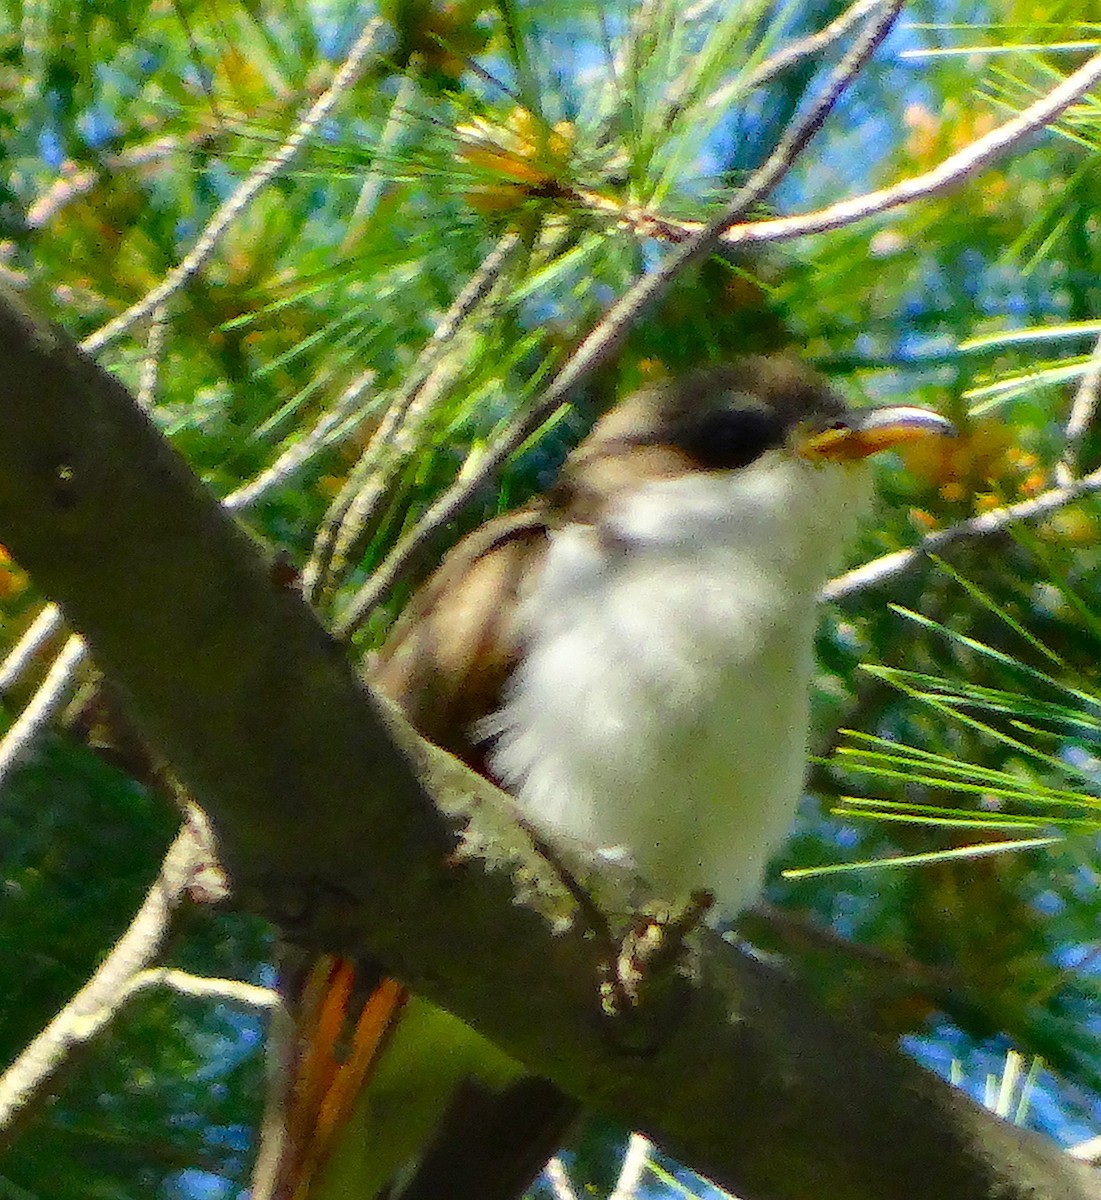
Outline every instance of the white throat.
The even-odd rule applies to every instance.
[[[831,465],[815,467],[778,450],[735,472],[699,472],[640,485],[600,525],[569,525],[554,534],[547,559],[520,612],[525,652],[492,727],[498,734],[490,766],[540,825],[590,844],[627,852],[647,880],[672,900],[697,887],[711,890],[729,915],[755,900],[769,859],[788,833],[801,792],[805,762],[817,595],[861,511],[868,490],[863,471]]]

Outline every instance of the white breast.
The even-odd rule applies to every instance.
[[[592,845],[628,852],[645,878],[671,899],[697,888],[710,889],[729,914],[755,899],[767,862],[787,834],[800,794],[804,770],[817,595],[867,493],[859,470],[811,466],[777,450],[734,474],[697,474],[645,484],[601,527],[572,525],[558,532],[521,614],[526,651],[493,725],[499,736],[490,759],[493,769],[539,823]]]

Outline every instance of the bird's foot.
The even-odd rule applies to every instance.
[[[641,1054],[653,1048],[658,1039],[663,1015],[669,1011],[672,998],[683,982],[678,968],[684,961],[686,936],[699,926],[715,902],[713,893],[696,889],[680,906],[664,908],[661,912],[639,912],[604,967],[600,988],[601,1008],[604,1016],[614,1022],[616,1041],[625,1049]]]

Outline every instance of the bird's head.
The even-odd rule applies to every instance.
[[[814,562],[816,572],[828,570],[871,492],[865,462],[874,454],[918,439],[952,433],[951,423],[931,410],[913,406],[850,408],[817,374],[795,359],[769,356],[708,368],[640,390],[608,413],[569,460],[558,487],[576,518],[611,525],[625,542],[663,544],[708,541],[751,553],[761,562]]]

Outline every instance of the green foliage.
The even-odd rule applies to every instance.
[[[378,49],[296,160],[232,220],[200,272],[166,302],[163,325],[145,320],[100,352],[213,489],[225,495],[304,440],[364,369],[375,374],[360,403],[246,519],[254,533],[299,566],[379,425],[415,379],[430,378],[432,394],[376,469],[381,492],[352,549],[318,593],[326,616],[335,615],[472,453],[480,454],[638,275],[663,262],[684,221],[707,221],[770,152],[837,46],[754,84],[768,57],[843,11],[833,0],[803,3],[388,0]],[[1101,1101],[1096,974],[1095,771],[1094,754],[1101,510],[1089,499],[1014,537],[959,544],[949,554],[957,575],[928,566],[849,598],[822,625],[816,747],[828,754],[846,728],[846,793],[878,770],[880,798],[940,825],[865,820],[870,796],[832,816],[841,782],[823,766],[785,861],[796,868],[904,856],[927,860],[916,868],[775,879],[791,922],[748,917],[746,933],[786,957],[827,1002],[895,1036],[967,1034],[977,1044],[1041,1054],[1063,1079],[1046,1087],[1065,1112],[1096,1114]],[[852,550],[854,564],[913,543],[923,533],[1044,490],[1065,450],[1064,424],[1101,328],[1101,241],[1096,237],[1101,105],[1095,94],[1072,107],[1050,133],[944,194],[867,221],[747,253],[723,250],[681,276],[557,417],[515,457],[502,484],[449,527],[450,536],[546,483],[567,447],[620,390],[702,362],[789,345],[801,350],[855,400],[909,399],[939,406],[961,426],[958,440],[882,470],[878,519]],[[76,336],[87,336],[147,294],[186,253],[236,186],[279,146],[327,84],[369,12],[353,3],[1,3],[0,14],[0,255],[0,272]],[[260,1090],[255,1017],[164,993],[144,993],[77,1064],[0,1169],[10,1195],[183,1196],[203,1183],[222,1195],[244,1186]],[[1047,91],[1098,43],[1096,16],[1084,2],[983,4],[919,0],[758,215],[807,211],[926,171]],[[4,792],[0,830],[5,881],[0,1038],[13,1055],[82,982],[140,902],[176,820],[169,807],[97,760],[68,732],[53,739]],[[266,980],[265,932],[233,916],[190,909],[166,957],[202,975]],[[977,819],[1003,839],[1086,821],[1088,828],[1041,852],[929,859],[986,837]],[[27,627],[39,599],[18,567],[0,558],[0,646],[7,649]],[[432,334],[489,255],[515,241],[484,297],[438,346]],[[596,1124],[577,1147],[578,1179],[611,1179],[610,1131]],[[1101,466],[1095,421],[1077,450],[1082,473]],[[7,703],[13,717],[46,670],[39,661]],[[364,649],[385,630],[389,609],[359,634]]]

